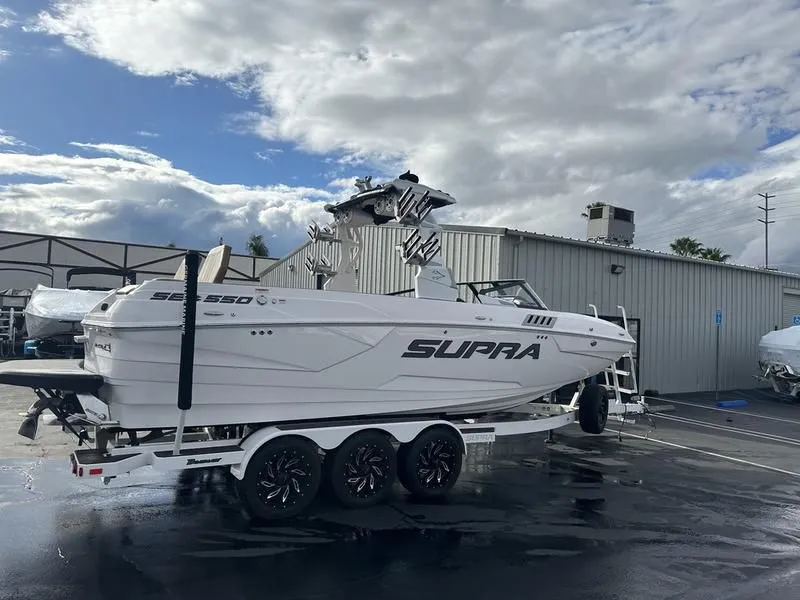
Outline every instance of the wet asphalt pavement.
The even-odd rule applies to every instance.
[[[555,444],[545,444],[543,435],[507,439],[476,447],[454,492],[444,504],[411,503],[398,485],[391,504],[363,511],[344,510],[322,499],[305,518],[269,525],[249,522],[240,510],[230,478],[221,470],[162,474],[147,472],[103,484],[75,480],[65,460],[0,460],[0,598],[73,599],[120,598],[331,599],[518,598],[593,599],[737,599],[770,600],[800,598],[800,406],[756,395],[747,409],[709,410],[710,398],[678,398],[672,411],[655,418],[654,442],[615,434],[587,437],[575,426],[557,432]],[[643,436],[648,430],[645,422],[622,430]]]

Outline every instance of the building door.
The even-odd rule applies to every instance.
[[[783,300],[783,317],[780,329],[794,325],[800,325],[800,322],[794,322],[798,319],[800,319],[800,290],[784,289]]]

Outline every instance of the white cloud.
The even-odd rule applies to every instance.
[[[283,152],[283,150],[279,148],[269,148],[262,150],[255,153],[256,158],[271,163],[274,155],[279,154]]]
[[[378,162],[381,170],[411,168],[427,183],[455,194],[460,203],[453,215],[475,223],[510,226],[573,236],[583,235],[582,206],[603,200],[637,210],[639,243],[666,246],[672,235],[695,234],[708,244],[723,246],[738,259],[758,262],[759,230],[753,193],[776,177],[787,194],[800,187],[793,161],[778,157],[771,163],[758,154],[768,127],[800,128],[800,82],[796,39],[800,13],[792,0],[643,1],[639,0],[510,0],[502,3],[412,0],[399,4],[352,0],[346,3],[224,0],[200,2],[119,0],[111,11],[104,0],[62,2],[40,16],[39,29],[59,36],[69,45],[144,75],[170,75],[177,78],[214,77],[228,80],[235,90],[257,90],[266,108],[263,115],[244,118],[244,125],[270,140],[288,141],[320,153],[341,152],[353,163]],[[725,163],[743,166],[745,174],[729,181],[691,181],[696,172]],[[774,260],[800,262],[800,240],[776,242]],[[776,213],[775,235],[792,222]]]
[[[9,8],[0,6],[0,29],[10,28],[15,22],[16,13]]]
[[[153,132],[145,130],[140,130],[136,132],[136,134],[142,137],[148,137],[155,138],[160,137],[160,134],[156,132]]]
[[[21,140],[12,135],[8,134],[6,130],[0,128],[0,147],[23,147],[27,145]]]
[[[138,148],[116,144],[74,143],[77,149],[103,154],[99,156],[11,153],[0,153],[0,175],[23,176],[28,182],[0,185],[0,217],[9,229],[111,238],[148,243],[165,243],[169,240],[202,248],[213,245],[221,235],[241,253],[248,234],[254,231],[277,233],[299,243],[310,220],[324,218],[323,204],[336,199],[331,192],[307,187],[272,186],[251,186],[210,183],[172,165],[169,161]]]
[[[16,22],[16,13],[9,8],[0,6],[0,31],[11,28]],[[12,54],[8,49],[2,47],[2,38],[0,35],[0,62],[1,62]]]

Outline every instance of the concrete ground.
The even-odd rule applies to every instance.
[[[0,427],[0,598],[272,598],[277,599],[348,598],[512,598],[605,599],[769,600],[800,598],[800,536],[798,532],[800,480],[800,407],[757,391],[724,396],[747,396],[748,407],[720,411],[708,395],[656,399],[651,404],[672,406],[672,411],[653,416],[654,430],[645,419],[623,427],[620,441],[617,422],[602,436],[585,436],[575,425],[556,432],[554,444],[546,444],[542,434],[474,446],[459,483],[446,503],[413,504],[398,485],[390,504],[363,511],[344,510],[322,498],[307,516],[271,526],[249,521],[241,513],[230,478],[222,471],[193,471],[163,475],[149,471],[112,481],[110,485],[73,479],[64,458],[73,443],[52,429],[35,445],[15,440],[20,412],[32,401],[32,394],[3,387],[0,392],[3,414]]]
[[[67,457],[75,447],[74,436],[63,432],[60,427],[39,426],[36,441],[31,441],[16,434],[23,418],[18,413],[25,413],[29,406],[38,399],[32,389],[26,388],[0,385],[0,461],[4,458],[52,458]],[[46,369],[53,366],[63,368],[65,364],[77,364],[78,361],[52,360],[15,360],[0,363],[0,369]]]

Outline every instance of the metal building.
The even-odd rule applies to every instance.
[[[185,253],[185,249],[159,246],[23,233],[11,231],[0,231],[0,289],[21,288],[34,288],[38,284],[54,287],[65,287],[67,274],[70,269],[81,267],[96,267],[131,270],[136,272],[138,278],[169,277],[174,275]],[[234,254],[231,259],[226,282],[257,282],[260,273],[277,259]],[[97,274],[77,274],[70,285],[113,287],[120,286],[121,276]]]
[[[800,318],[800,276],[649,251],[500,228],[443,226],[441,241],[446,263],[452,268],[457,281],[526,278],[550,309],[587,313],[592,302],[603,317],[618,316],[617,304],[625,306],[634,336],[638,338],[638,364],[640,389],[655,389],[664,394],[715,390],[717,322],[719,317],[719,385],[721,390],[764,387],[753,377],[758,374],[757,344],[765,332],[791,325],[795,317]],[[386,293],[413,287],[413,269],[402,264],[397,248],[409,230],[396,225],[362,228],[364,247],[358,279],[362,293]],[[317,288],[317,279],[303,267],[307,256],[324,252],[334,267],[338,261],[338,244],[312,246],[310,241],[260,273],[263,286]]]

